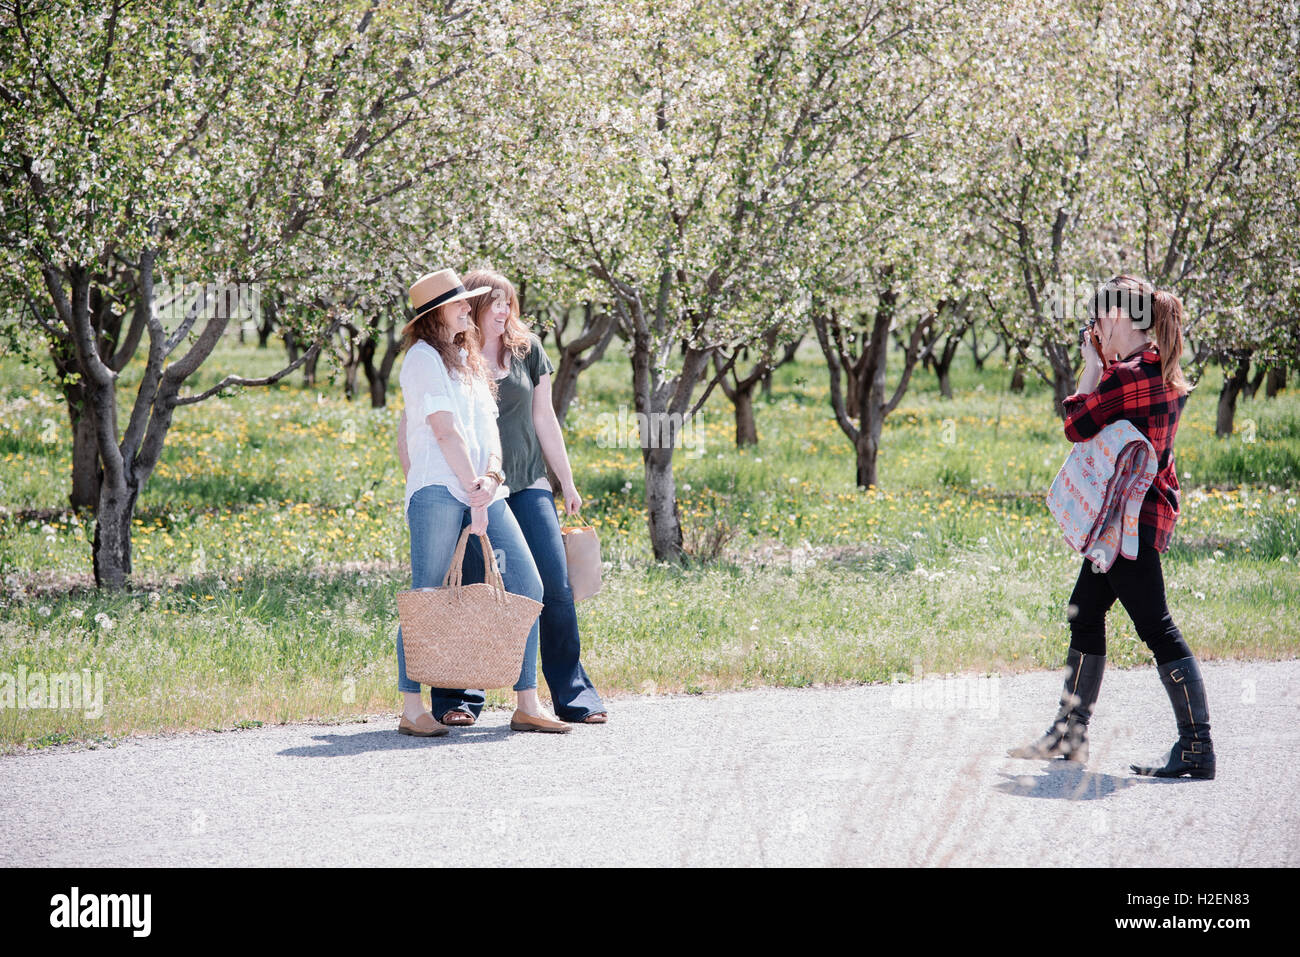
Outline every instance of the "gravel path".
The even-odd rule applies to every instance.
[[[292,725],[244,731],[132,739],[113,748],[48,750],[0,758],[0,864],[7,865],[561,865],[905,865],[1298,866],[1300,857],[1300,660],[1269,663],[1209,663],[1204,666],[1220,770],[1214,782],[1141,780],[1128,773],[1129,761],[1156,759],[1175,739],[1172,714],[1154,669],[1107,670],[1094,723],[1089,767],[1008,759],[1004,751],[1039,734],[1054,712],[1061,676],[1052,672],[894,687],[771,689],[715,695],[615,699],[607,726],[578,726],[567,736],[511,733],[508,712],[487,712],[478,725],[436,740],[398,736],[394,714],[341,725]]]

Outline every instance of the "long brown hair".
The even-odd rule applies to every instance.
[[[519,298],[516,289],[509,279],[495,271],[486,268],[471,270],[462,280],[467,288],[476,288],[487,285],[493,291],[473,301],[471,314],[472,324],[481,339],[481,322],[485,320],[493,302],[500,296],[509,302],[509,311],[502,338],[505,351],[520,359],[526,356],[530,348],[529,329],[522,321]]]
[[[402,333],[401,351],[407,350],[418,341],[424,341],[438,351],[449,371],[454,371],[461,377],[478,377],[486,382],[495,401],[497,395],[496,382],[489,374],[481,352],[477,323],[469,322],[465,331],[456,333],[450,340],[440,333],[446,328],[445,311],[458,304],[453,302],[442,305],[407,324]],[[460,348],[465,349],[466,355],[463,360],[460,354]],[[471,318],[473,314],[474,305],[471,300]]]
[[[1170,291],[1158,290],[1153,295],[1153,329],[1161,358],[1162,375],[1167,389],[1179,397],[1188,394],[1194,388],[1185,377],[1181,369],[1179,360],[1183,349],[1183,327],[1185,315],[1182,301]]]
[[[1162,376],[1166,389],[1178,397],[1188,394],[1194,388],[1186,379],[1180,367],[1180,359],[1183,349],[1183,336],[1184,310],[1181,301],[1173,293],[1157,289],[1151,284],[1133,276],[1120,275],[1111,279],[1098,290],[1093,300],[1093,314],[1116,306],[1131,320],[1150,319],[1149,328],[1155,339],[1160,357]]]

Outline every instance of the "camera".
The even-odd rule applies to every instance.
[[[1078,330],[1078,344],[1081,350],[1085,342],[1085,338],[1094,331],[1096,323],[1096,318],[1089,320],[1087,324]],[[1096,344],[1094,341],[1094,348],[1096,348]]]

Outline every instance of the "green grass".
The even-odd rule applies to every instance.
[[[756,402],[760,446],[736,451],[727,399],[716,391],[702,414],[702,447],[676,453],[678,490],[688,537],[720,523],[732,533],[720,561],[669,566],[652,562],[646,535],[639,450],[598,447],[603,414],[630,405],[627,362],[617,351],[584,375],[565,431],[587,519],[598,526],[608,569],[604,591],[579,607],[585,664],[602,693],[693,692],[758,686],[883,681],[919,661],[927,673],[1057,667],[1069,636],[1063,611],[1082,560],[1065,546],[1044,502],[1044,492],[1068,450],[1046,388],[1035,382],[1019,397],[1003,392],[1009,373],[992,362],[978,375],[962,355],[954,372],[955,400],[941,399],[933,376],[922,371],[884,430],[879,490],[855,489],[853,451],[829,414],[825,368],[806,344],[799,361],[778,371],[771,401]],[[0,749],[76,741],[105,742],[135,732],[234,727],[381,712],[395,708],[395,592],[410,585],[402,481],[392,444],[402,396],[396,386],[387,410],[343,400],[341,385],[288,383],[178,410],[162,463],[140,499],[134,543],[136,587],[123,594],[99,594],[90,586],[92,515],[65,509],[70,457],[65,410],[34,372],[0,357],[0,673],[91,671],[104,677],[104,715],[35,708],[0,708]],[[1204,658],[1293,657],[1300,646],[1300,626],[1289,611],[1300,606],[1300,401],[1294,392],[1239,403],[1239,434],[1224,440],[1212,434],[1218,372],[1212,369],[1189,401],[1176,446],[1185,508],[1164,566],[1171,608],[1193,648]],[[229,371],[260,375],[275,370],[284,354],[229,342],[192,387],[207,387]],[[1150,660],[1118,605],[1110,618],[1112,661],[1121,666]],[[132,365],[123,376],[123,401],[140,370]]]

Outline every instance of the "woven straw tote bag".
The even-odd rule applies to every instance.
[[[416,589],[399,592],[397,598],[408,678],[423,684],[447,688],[502,688],[512,686],[518,681],[528,634],[543,607],[541,602],[506,591],[487,535],[478,533],[484,558],[486,583],[461,584],[462,565],[470,529],[466,527],[461,533],[442,587]]]

